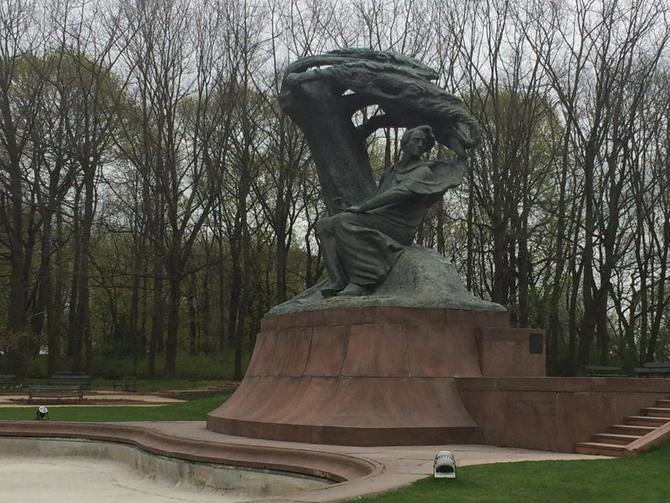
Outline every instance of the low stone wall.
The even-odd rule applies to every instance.
[[[624,416],[638,414],[641,407],[653,406],[655,400],[670,397],[670,379],[604,378],[488,377],[463,377],[455,380],[464,405],[480,429],[480,442],[500,446],[528,448],[574,453],[575,443],[588,440],[592,433],[605,431],[608,426],[622,422]]]

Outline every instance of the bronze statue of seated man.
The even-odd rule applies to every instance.
[[[422,160],[422,156],[434,146],[435,138],[430,126],[421,126],[407,130],[401,141],[402,156],[399,162],[389,168],[382,177],[376,194],[359,206],[348,207],[345,211],[323,219],[317,225],[317,233],[324,254],[329,275],[329,284],[321,291],[324,297],[348,295],[356,296],[369,294],[383,282],[404,250],[414,239],[416,232],[428,209],[441,199],[445,191],[461,184],[466,162],[461,158],[450,160]]]

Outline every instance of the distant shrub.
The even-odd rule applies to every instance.
[[[179,354],[177,360],[176,379],[199,380],[226,380],[232,378],[234,367],[234,354],[232,350],[221,354],[191,356],[186,354]],[[147,360],[140,360],[136,364],[132,357],[120,357],[101,354],[96,354],[92,363],[91,373],[97,378],[110,379],[118,379],[122,377],[134,375],[144,378],[148,377]],[[156,373],[158,377],[164,376],[164,355],[160,354],[156,364]],[[245,354],[243,358],[243,370],[245,370],[251,355]]]
[[[26,376],[34,378],[44,378],[48,377],[48,356],[37,356],[28,360],[26,368]]]

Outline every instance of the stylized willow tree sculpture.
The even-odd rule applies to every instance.
[[[322,191],[329,213],[334,214],[351,205],[359,204],[372,196],[376,191],[365,143],[366,138],[379,128],[431,125],[438,142],[450,148],[460,157],[464,157],[465,150],[478,145],[481,130],[479,124],[464,107],[462,102],[433,83],[438,77],[436,72],[419,61],[399,54],[362,49],[341,49],[324,54],[306,57],[296,61],[288,67],[282,83],[281,106],[304,132],[317,167]],[[381,113],[372,116],[356,128],[351,118],[357,111],[375,104]]]

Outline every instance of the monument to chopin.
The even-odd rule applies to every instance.
[[[459,100],[434,84],[438,74],[421,62],[399,54],[361,49],[343,49],[301,59],[288,66],[282,84],[281,106],[304,133],[314,159],[329,216],[317,224],[317,235],[327,264],[328,278],[266,314],[248,370],[239,390],[207,419],[210,431],[266,438],[327,443],[374,445],[460,442],[477,440],[478,427],[462,403],[454,380],[456,376],[511,375],[523,368],[525,375],[544,375],[543,341],[527,330],[510,328],[505,307],[479,299],[466,290],[453,265],[434,251],[411,244],[428,209],[462,181],[467,150],[477,146],[481,132],[479,125]],[[399,161],[387,169],[377,184],[373,177],[365,142],[377,128],[405,128]],[[356,126],[352,120],[354,113],[376,104],[378,112]],[[437,142],[451,152],[442,159],[429,160],[427,154]]]

